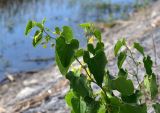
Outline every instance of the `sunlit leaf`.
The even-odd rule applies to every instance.
[[[86,104],[82,99],[78,98],[72,98],[72,100],[71,101],[74,113],[86,113]]]
[[[80,23],[80,27],[84,28],[89,27],[91,27],[91,23],[82,23],[81,25]]]
[[[144,49],[140,44],[135,42],[134,45],[135,50],[136,48],[144,57]]]
[[[43,26],[46,21],[46,19],[45,17],[42,21],[42,24]]]
[[[71,89],[66,95],[65,98],[65,102],[66,100],[67,105],[71,107],[72,105],[71,101],[73,97],[74,98],[75,97],[74,93]]]
[[[68,45],[66,42],[64,37],[60,37],[56,39],[56,61],[60,70],[60,72],[64,75],[65,75],[67,71],[69,68],[69,67],[74,60],[75,50],[77,50],[79,46],[79,42],[75,39],[72,39],[70,43]]]
[[[45,44],[44,43],[43,48],[47,48],[47,45]]]
[[[32,43],[32,44],[35,48],[39,43],[40,45],[40,43],[42,40],[42,32],[38,30],[35,32],[35,33]]]
[[[25,35],[28,35],[31,30],[34,26],[32,21],[30,20],[29,20],[26,26],[25,33]]]
[[[121,41],[119,39],[115,45],[114,50],[115,57],[116,55],[117,57],[117,55],[119,51],[123,45]]]
[[[42,31],[43,27],[42,23],[33,21],[34,25],[40,29],[41,29]]]
[[[70,43],[73,38],[74,38],[72,29],[70,29],[72,28],[68,26],[64,26],[63,29],[63,31],[61,35],[65,38],[66,43]],[[56,32],[59,32],[59,30],[57,28],[58,31]]]
[[[75,57],[79,58],[77,57],[80,57],[84,55],[84,50],[82,49],[80,49],[76,51],[75,56]]]
[[[97,29],[94,31],[94,36],[96,37],[99,42],[101,42],[101,31]]]
[[[151,96],[152,100],[153,99],[157,96],[158,92],[158,88],[155,74],[153,74],[150,76],[146,75],[144,80],[144,84],[149,92],[150,92]]]
[[[121,69],[124,62],[126,58],[127,57],[126,52],[121,52],[118,56],[118,60],[117,64],[119,69]]]
[[[60,35],[61,33],[61,31],[59,27],[56,27],[55,30],[55,34],[56,34]]]

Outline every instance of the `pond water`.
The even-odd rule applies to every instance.
[[[91,21],[93,22],[98,21],[107,21],[109,16],[109,11],[113,11],[112,12],[113,17],[118,18],[122,18],[121,14],[130,14],[133,10],[133,5],[135,2],[135,0],[112,0],[111,4],[119,4],[111,10],[108,10],[107,5],[111,0],[32,0],[28,1],[22,0],[11,0],[13,2],[1,3],[0,12],[0,29],[1,27],[0,34],[0,79],[2,79],[6,73],[19,72],[33,70],[41,69],[49,66],[53,64],[53,60],[54,54],[54,50],[51,48],[44,49],[41,47],[33,48],[32,43],[32,37],[25,38],[24,33],[25,28],[26,24],[29,19],[33,20],[40,21],[45,17],[47,18],[46,26],[52,29],[56,26],[68,25],[73,27],[75,32],[75,37],[81,41],[81,45],[84,46],[85,44],[85,40],[79,32],[82,31],[78,26],[79,22],[80,23]],[[36,60],[38,59],[47,59],[45,60]],[[119,9],[119,5],[122,7]],[[6,0],[1,0],[4,1]]]

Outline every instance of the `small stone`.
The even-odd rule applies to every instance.
[[[51,94],[53,92],[50,90],[48,90],[48,93]]]
[[[7,77],[8,80],[12,82],[15,81],[15,80],[13,76],[13,75],[8,74]]]
[[[38,87],[30,88],[32,87],[27,87],[23,89],[17,94],[16,98],[20,100],[21,99],[23,99],[33,95],[34,94],[35,94],[39,91],[39,87],[37,88]]]
[[[154,18],[157,14],[156,10],[155,12],[154,10],[151,14],[151,18]]]
[[[38,80],[34,79],[30,80],[25,80],[23,83],[24,86],[28,86],[38,84]]]

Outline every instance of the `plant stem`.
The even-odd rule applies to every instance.
[[[138,67],[138,63],[136,62],[134,56],[133,58],[133,53],[132,52],[126,44],[126,47],[129,52],[131,56],[129,56],[132,60],[134,63],[136,67],[136,72],[134,76],[136,77],[138,84],[140,88],[141,89],[142,89],[141,86],[140,82],[138,78],[138,71],[139,71]]]
[[[152,40],[154,52],[155,61],[155,65],[157,65],[157,58],[156,47],[153,34],[152,35]]]
[[[131,56],[129,56],[132,60],[134,63],[136,67],[136,73],[132,75],[135,76],[139,86],[139,87],[142,92],[142,88],[140,82],[138,78],[138,72],[139,68],[138,70],[138,64],[133,56],[133,53],[132,52],[126,44],[127,51],[128,50],[129,51]],[[141,103],[141,100],[138,101]]]
[[[46,35],[55,40],[55,38],[48,34],[46,30],[45,32],[45,28],[44,30],[43,30],[45,34],[46,32]]]
[[[85,71],[89,78],[92,80],[92,78],[85,67],[83,65],[76,56],[74,56],[76,60],[82,67]]]
[[[86,68],[80,61],[76,56],[74,56],[76,60],[82,67],[85,71],[88,76],[91,80],[92,82],[99,86],[104,93],[107,99],[107,97],[106,92],[104,88],[102,86],[98,85],[98,84],[91,76],[88,72]]]

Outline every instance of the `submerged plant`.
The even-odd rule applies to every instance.
[[[68,26],[64,26],[61,31],[60,27],[56,27],[54,32],[44,26],[45,20],[41,22],[29,21],[26,27],[25,35],[28,35],[32,28],[37,27],[38,29],[35,33],[33,40],[33,46],[35,47],[40,44],[42,44],[44,48],[49,42],[55,49],[55,57],[56,63],[62,75],[64,75],[70,82],[70,89],[66,95],[65,100],[71,111],[71,113],[147,113],[148,105],[146,98],[150,97],[151,104],[154,109],[156,113],[160,113],[160,104],[156,101],[158,92],[157,81],[156,76],[152,70],[153,64],[150,56],[145,54],[143,47],[139,43],[135,42],[133,48],[139,52],[142,55],[143,59],[140,64],[143,64],[145,71],[145,77],[141,82],[139,79],[139,68],[140,63],[135,59],[134,54],[128,46],[125,39],[118,40],[114,48],[114,53],[117,58],[117,66],[119,71],[116,76],[110,75],[111,71],[107,67],[108,61],[105,52],[104,44],[102,40],[101,33],[98,29],[95,28],[93,24],[89,23],[79,24],[84,29],[87,40],[87,45],[85,49],[79,47],[79,42],[76,38],[75,40],[72,29]],[[132,60],[135,67],[134,73],[130,73],[130,71],[124,68],[123,64],[128,58]],[[134,87],[133,80],[129,79],[131,75],[136,78],[139,87]],[[70,66],[76,61],[80,66],[80,68],[71,69]],[[96,86],[99,88],[96,89],[92,86]],[[115,93],[116,90],[118,94]]]

